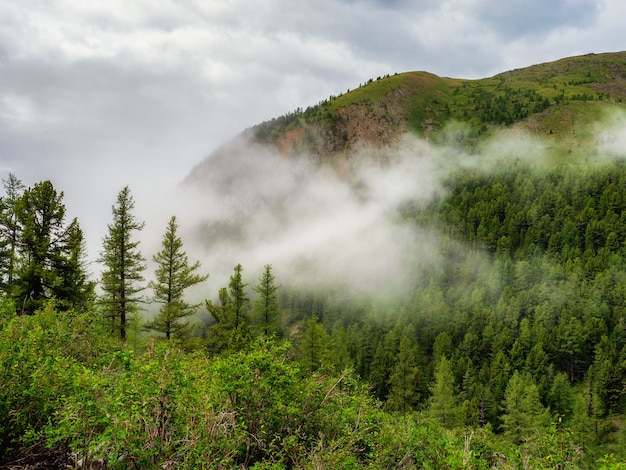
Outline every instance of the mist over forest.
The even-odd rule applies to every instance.
[[[626,76],[626,57],[620,53],[569,58],[480,80],[455,80],[420,72],[384,76],[314,105],[254,126],[198,163],[172,193],[162,188],[149,204],[129,181],[112,202],[100,247],[89,246],[78,221],[65,209],[63,189],[46,180],[27,186],[14,174],[5,179],[0,216],[0,465],[42,461],[91,468],[626,468],[626,177],[623,88],[619,77]]]

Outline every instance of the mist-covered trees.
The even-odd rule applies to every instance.
[[[162,240],[162,249],[153,256],[153,260],[157,265],[155,273],[155,280],[151,281],[148,286],[154,293],[154,301],[161,305],[159,312],[153,320],[145,326],[150,329],[164,334],[168,340],[174,337],[184,337],[189,323],[181,321],[186,317],[193,315],[201,304],[192,305],[185,301],[184,294],[187,289],[206,280],[208,276],[195,273],[200,267],[199,261],[189,265],[188,255],[183,251],[183,243],[177,232],[179,226],[176,221],[176,217],[172,216],[168,223],[167,228]]]
[[[118,193],[116,204],[112,207],[113,219],[112,223],[108,225],[108,233],[104,239],[99,261],[103,264],[104,268],[101,278],[101,287],[103,292],[100,301],[104,312],[104,316],[110,320],[112,330],[119,330],[120,338],[125,341],[126,335],[127,321],[130,314],[137,309],[143,300],[139,294],[145,287],[141,283],[144,279],[145,261],[138,247],[140,242],[132,237],[135,233],[143,229],[144,223],[138,221],[133,213],[134,200],[127,185]]]

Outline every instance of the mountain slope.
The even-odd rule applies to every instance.
[[[277,146],[283,154],[290,155],[300,152],[312,153],[323,158],[348,152],[362,145],[386,146],[394,144],[407,130],[436,143],[449,143],[452,138],[470,146],[503,128],[520,128],[535,134],[562,141],[565,146],[571,148],[580,144],[580,139],[590,137],[593,125],[609,110],[626,108],[626,52],[579,56],[510,71],[489,78],[470,80],[444,78],[425,72],[410,72],[379,78],[339,96],[333,96],[317,105],[260,124],[247,131],[253,141]],[[447,125],[451,122],[464,122],[464,135],[449,136]]]
[[[354,90],[250,128],[199,163],[184,180],[184,187],[197,189],[204,206],[194,222],[201,225],[200,236],[204,246],[214,248],[223,242],[242,260],[244,243],[251,259],[271,253],[284,254],[284,245],[294,246],[295,258],[309,255],[289,239],[290,230],[307,229],[292,236],[317,246],[324,238],[337,240],[342,234],[328,231],[328,225],[350,220],[356,207],[368,221],[363,233],[372,232],[371,226],[384,226],[386,217],[406,201],[436,197],[439,149],[452,149],[453,159],[482,152],[493,160],[513,148],[513,158],[525,157],[527,153],[552,158],[586,158],[607,148],[596,144],[597,128],[618,111],[626,111],[626,51],[569,58],[503,73],[489,78],[474,80],[444,78],[425,72],[408,72],[371,80]],[[498,137],[533,135],[532,144],[513,139],[503,146]],[[403,235],[394,234],[392,238],[397,247]],[[380,246],[388,246],[388,239],[381,238]],[[417,140],[405,139],[405,135],[417,135]],[[615,135],[617,144],[623,136]],[[393,159],[395,165],[385,165]]]

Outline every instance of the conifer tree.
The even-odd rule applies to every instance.
[[[431,388],[431,395],[428,412],[432,417],[440,419],[441,423],[448,428],[452,428],[458,424],[459,411],[458,401],[454,391],[454,377],[451,362],[443,355],[436,367],[435,372],[434,382]]]
[[[234,329],[234,322],[230,315],[230,300],[227,288],[223,287],[219,291],[218,295],[219,301],[218,303],[206,299],[205,303],[206,307],[214,322],[209,328],[207,336],[207,347],[210,352],[214,353],[218,353],[228,348],[229,344],[229,339]]]
[[[529,374],[521,374],[516,370],[508,383],[505,394],[504,407],[505,412],[502,417],[502,426],[505,436],[513,442],[518,444],[526,439],[531,438],[545,426],[547,425],[548,420],[548,416],[545,409],[541,403],[537,386],[532,379]]]
[[[390,390],[388,399],[386,403],[386,408],[390,410],[405,413],[409,411],[414,407],[418,400],[417,387],[417,382],[418,370],[416,362],[416,349],[411,340],[407,335],[403,335],[401,339],[399,351],[396,357],[396,363],[394,367],[389,380]]]
[[[186,302],[183,297],[185,290],[206,280],[209,275],[200,275],[195,273],[200,267],[199,260],[190,265],[187,254],[182,249],[183,243],[177,232],[179,226],[176,222],[176,217],[172,215],[162,240],[162,249],[151,258],[157,265],[155,273],[156,280],[149,283],[149,287],[154,291],[154,301],[162,305],[156,317],[146,327],[155,331],[165,334],[166,339],[183,336],[188,323],[180,320],[195,313],[200,304],[192,305]]]
[[[18,241],[19,253],[19,262],[12,281],[11,293],[19,309],[24,313],[34,313],[48,299],[56,298],[59,302],[62,308],[85,307],[91,297],[92,285],[88,281],[82,257],[84,247],[82,233],[76,218],[69,226],[65,226],[65,207],[62,201],[64,192],[57,192],[50,181],[43,181],[24,191],[16,206],[16,214],[20,232]]]
[[[249,300],[245,291],[247,284],[243,282],[242,275],[243,268],[239,263],[234,269],[234,273],[230,278],[228,288],[222,288],[219,292],[219,303],[215,303],[210,300],[206,300],[206,308],[216,322],[209,329],[207,341],[209,350],[216,353],[227,349],[234,350],[241,350],[249,344],[251,338],[249,320]]]
[[[253,313],[257,326],[262,334],[266,336],[276,332],[277,327],[276,322],[279,311],[277,292],[281,285],[275,285],[275,277],[272,272],[272,265],[265,265],[263,273],[259,279],[257,285],[252,288],[258,294],[258,298],[253,302]]]
[[[331,345],[330,349],[331,353],[331,361],[335,371],[338,375],[342,373],[347,369],[351,369],[355,366],[350,354],[350,343],[348,334],[342,325],[341,320],[337,320],[333,328],[331,338]]]
[[[16,287],[13,293],[20,306],[23,313],[33,313],[40,306],[43,299],[50,296],[50,288],[54,285],[56,274],[53,267],[58,261],[60,245],[64,235],[64,227],[65,207],[62,202],[63,193],[57,193],[49,180],[35,185],[24,192],[17,205],[17,218],[22,230],[20,243],[21,259]]]
[[[303,372],[308,373],[314,372],[328,364],[329,360],[329,356],[330,337],[322,325],[318,321],[317,317],[313,315],[306,321],[299,349],[299,360]]]
[[[229,283],[229,292],[231,303],[231,310],[234,321],[234,327],[237,329],[244,325],[249,325],[249,306],[250,302],[245,291],[247,284],[243,282],[242,275],[243,268],[241,264],[238,264],[234,269],[234,273],[231,277]]]
[[[62,308],[68,308],[84,310],[95,301],[95,283],[90,280],[86,268],[86,245],[83,231],[75,218],[68,227],[66,233],[66,240],[61,252],[61,261],[56,267],[58,276],[61,282],[58,282],[53,289],[54,295],[58,299]]]
[[[105,317],[111,320],[112,329],[119,328],[121,340],[126,340],[126,323],[128,315],[137,309],[142,300],[139,293],[145,288],[139,284],[144,280],[142,273],[145,269],[145,261],[138,248],[139,242],[132,239],[134,232],[139,231],[144,227],[144,222],[138,222],[132,212],[134,208],[134,202],[128,185],[118,193],[116,204],[112,207],[113,217],[113,222],[108,225],[108,233],[104,238],[102,251],[99,260],[104,266],[101,282],[103,293],[100,300],[104,310]]]
[[[17,214],[17,206],[25,188],[21,181],[14,174],[10,173],[6,179],[3,179],[3,183],[5,194],[0,201],[0,287],[5,293],[9,293],[15,277],[16,265],[18,257],[18,246],[21,236],[21,228]]]

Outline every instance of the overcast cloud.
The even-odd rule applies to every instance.
[[[12,171],[28,185],[49,178],[64,193],[69,216],[78,216],[91,245],[98,244],[111,217],[110,209],[119,190],[128,183],[135,197],[139,217],[154,210],[161,198],[210,152],[253,124],[317,102],[382,74],[422,69],[443,76],[480,79],[509,69],[591,52],[607,52],[625,49],[623,32],[626,4],[618,0],[513,0],[507,1],[467,0],[320,0],[314,1],[270,0],[88,0],[0,0],[0,167],[2,179]]]

